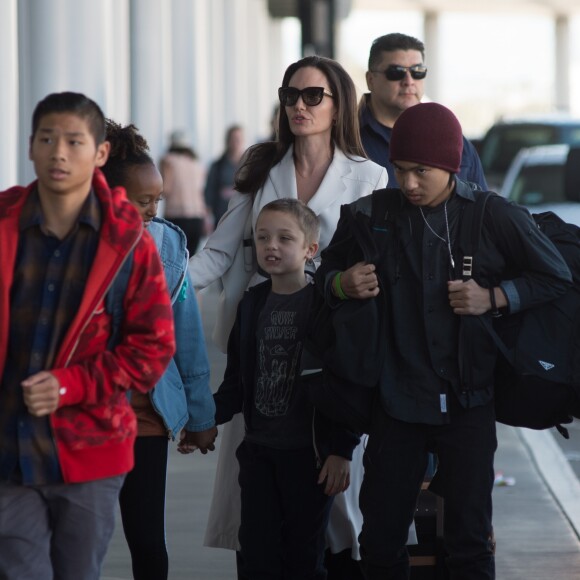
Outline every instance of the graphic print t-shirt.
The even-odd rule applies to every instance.
[[[270,293],[258,318],[256,329],[257,354],[251,432],[247,433],[246,439],[265,446],[283,449],[295,449],[312,445],[312,433],[311,429],[312,411],[306,392],[301,386],[299,381],[300,363],[303,342],[306,332],[312,297],[315,287],[309,283],[306,287],[295,293],[287,295]]]

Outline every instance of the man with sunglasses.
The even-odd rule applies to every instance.
[[[424,94],[424,83],[428,70],[424,63],[424,44],[416,38],[400,33],[392,33],[379,37],[373,41],[370,51],[366,79],[369,92],[362,96],[359,106],[359,111],[362,143],[369,158],[387,169],[390,187],[397,187],[397,179],[392,165],[389,161],[389,153],[392,128],[399,115],[408,108],[421,102]],[[475,183],[483,190],[488,189],[479,157],[473,145],[463,136],[462,161],[459,176],[463,180]]]

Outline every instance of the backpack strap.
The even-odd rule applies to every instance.
[[[372,227],[376,229],[381,229],[385,230],[389,223],[393,225],[404,204],[404,198],[400,190],[387,188],[386,189],[374,191],[372,195],[372,204],[371,217]]]
[[[363,197],[346,207],[345,216],[353,234],[363,253],[363,257],[366,262],[373,263],[378,266],[382,254],[375,240],[374,231],[386,231],[390,225],[394,226],[395,220],[403,204],[403,198],[399,190],[386,188],[374,191],[371,195]],[[368,223],[359,218],[359,214],[370,219],[370,228]]]
[[[133,264],[133,258],[134,250],[131,250],[125,259],[105,297],[105,307],[111,318],[111,333],[107,345],[107,350],[112,350],[121,341],[121,327],[124,316],[124,312],[123,303],[131,273]]]
[[[460,271],[456,272],[457,277],[461,278],[465,281],[473,277],[474,269],[478,264],[474,262],[475,257],[479,249],[486,206],[489,198],[495,194],[491,192],[474,191],[474,195],[475,199],[473,203],[466,203],[462,209],[459,224],[459,232],[458,236],[459,250],[462,257],[461,263],[455,268],[460,268]]]
[[[478,279],[479,267],[478,255],[482,234],[485,211],[490,196],[495,194],[491,192],[474,191],[474,202],[468,201],[462,204],[458,225],[457,244],[458,255],[461,259],[455,264],[455,279],[461,279],[465,282],[474,277]],[[472,324],[481,324],[492,337],[494,341],[500,340],[494,329],[490,317],[483,315],[475,317],[460,317],[459,346],[459,371],[462,382],[470,389],[472,384],[472,358],[479,347],[473,336],[472,329]]]
[[[369,228],[364,225],[358,217],[359,214],[355,215],[353,209],[350,205],[346,205],[344,213],[345,218],[349,225],[352,233],[362,252],[364,262],[376,263],[379,257],[378,250]]]
[[[475,191],[475,202],[466,204],[462,212],[459,224],[459,248],[462,256],[461,271],[456,273],[465,281],[473,277],[478,268],[477,255],[481,239],[485,210],[488,200],[497,193],[489,192],[481,192]],[[484,314],[476,317],[491,337],[498,349],[512,368],[517,366],[514,352],[510,350],[495,329],[490,317]]]

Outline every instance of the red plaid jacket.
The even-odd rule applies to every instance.
[[[96,170],[93,180],[93,187],[102,207],[102,223],[97,251],[85,288],[80,307],[63,340],[51,371],[58,379],[62,388],[59,407],[50,417],[62,473],[66,483],[84,482],[126,473],[133,468],[133,445],[136,434],[136,419],[125,394],[130,388],[145,392],[154,387],[174,354],[175,346],[172,310],[161,263],[153,240],[143,228],[142,221],[136,209],[127,201],[124,190],[120,188],[110,190],[101,172]],[[0,194],[0,378],[8,361],[6,357],[9,327],[10,292],[18,243],[20,210],[35,184],[25,187],[14,187]],[[112,352],[106,349],[111,329],[110,315],[105,308],[105,296],[130,249],[134,249],[132,270],[124,302],[125,319],[122,325],[122,339]]]

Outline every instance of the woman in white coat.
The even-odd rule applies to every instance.
[[[286,71],[279,92],[280,106],[278,141],[256,144],[246,152],[236,178],[235,188],[237,192],[230,202],[229,207],[203,249],[190,260],[190,269],[196,288],[204,288],[216,280],[221,279],[221,292],[214,337],[215,343],[225,352],[228,338],[235,316],[237,305],[245,289],[263,279],[257,271],[253,251],[252,231],[261,208],[270,201],[279,198],[299,198],[319,216],[321,222],[320,251],[328,245],[336,227],[341,206],[386,186],[387,176],[385,169],[366,158],[359,134],[355,86],[352,79],[339,63],[326,57],[310,56],[291,64]],[[243,423],[241,415],[223,428],[214,492],[204,544],[208,546],[237,549],[240,505],[235,450],[243,438]],[[336,524],[338,518],[331,517],[329,537],[335,544],[343,535],[344,546],[330,546],[335,552],[352,546],[358,556],[358,523]],[[350,492],[356,507],[359,487],[356,465],[361,463],[361,448],[353,459],[353,479]],[[338,495],[333,510],[348,513],[344,497]]]

